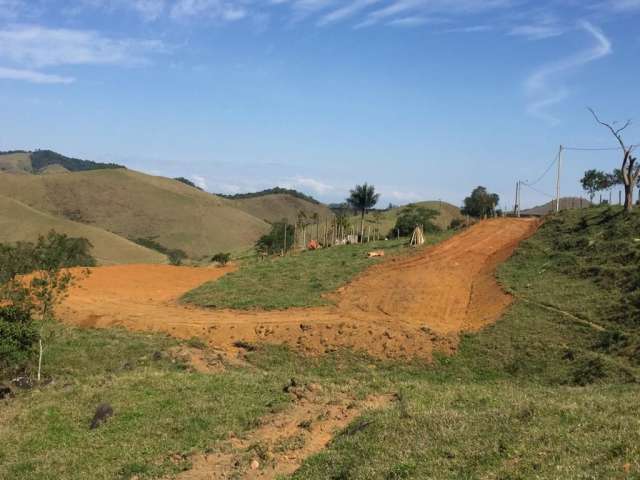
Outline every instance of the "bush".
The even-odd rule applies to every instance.
[[[170,249],[162,245],[152,238],[136,238],[130,240],[142,246],[159,252],[167,256],[171,264],[176,266],[180,266],[185,259],[188,258],[187,253],[180,249]]]
[[[27,362],[32,359],[35,352],[34,344],[38,341],[39,335],[38,331],[32,319],[30,310],[13,305],[0,307],[0,371],[17,370]]]
[[[75,238],[52,231],[46,236],[40,236],[36,243],[22,242],[12,245],[0,243],[0,371],[18,370],[29,361],[34,353],[34,344],[45,337],[43,333],[44,322],[40,322],[37,329],[32,316],[37,313],[38,319],[47,320],[53,317],[53,305],[61,298],[73,278],[66,268],[80,266],[93,266],[96,262],[89,252],[91,247],[90,242],[83,238]],[[33,273],[29,282],[19,281],[16,276]]]
[[[267,254],[272,254],[290,250],[292,247],[295,233],[294,226],[281,222],[273,223],[270,233],[261,237],[256,244],[256,249]],[[286,238],[286,247],[285,244],[285,236]]]
[[[463,227],[465,223],[463,219],[457,218],[455,218],[451,220],[449,227],[449,229],[455,230],[459,229]]]
[[[0,285],[20,275],[26,274],[38,270],[46,270],[52,267],[59,268],[67,268],[81,266],[95,266],[96,262],[90,251],[92,245],[86,238],[69,237],[65,234],[59,234],[52,230],[45,236],[40,236],[37,243],[25,242],[19,242],[15,244],[0,244]]]
[[[218,253],[213,256],[211,260],[212,262],[216,262],[223,266],[227,264],[229,261],[231,257],[230,253]]]
[[[182,250],[178,249],[168,250],[167,255],[171,264],[175,266],[179,266],[183,264],[181,263],[187,258],[187,254]]]
[[[432,221],[432,220],[439,215],[437,211],[422,206],[414,205],[409,205],[400,212],[390,236],[392,236],[399,231],[401,236],[406,236],[411,235],[414,229],[418,226],[423,226],[425,232],[436,232],[440,230]]]

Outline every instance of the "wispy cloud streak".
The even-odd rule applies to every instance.
[[[569,89],[565,87],[552,86],[551,79],[565,73],[577,69],[612,54],[612,44],[602,31],[588,22],[584,21],[579,23],[579,27],[590,35],[595,42],[593,46],[572,56],[544,65],[527,78],[525,85],[525,89],[530,101],[526,111],[530,114],[542,119],[553,125],[560,123],[558,119],[548,112],[549,107],[559,103],[570,95]]]
[[[69,84],[74,82],[75,78],[49,74],[31,70],[19,69],[0,67],[0,79],[9,80],[25,81],[30,83],[41,84]]]

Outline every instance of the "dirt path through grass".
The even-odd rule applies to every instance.
[[[352,424],[359,417],[367,411],[387,407],[395,398],[391,395],[371,396],[363,401],[349,398],[324,398],[320,385],[300,385],[292,388],[290,393],[294,398],[294,405],[285,411],[269,415],[261,419],[259,427],[240,438],[233,435],[211,452],[197,455],[191,457],[192,468],[178,475],[176,480],[195,480],[252,479],[273,480],[290,475],[298,469],[306,458],[323,450],[336,433],[340,432],[344,435],[350,435],[366,428],[371,423],[364,419]],[[345,430],[351,423],[351,427]]]
[[[73,288],[59,313],[69,323],[89,327],[105,327],[122,326],[131,330],[165,332],[180,338],[198,337],[226,353],[237,353],[238,347],[250,349],[252,343],[264,342],[286,344],[303,352],[315,354],[342,348],[364,351],[381,358],[429,358],[435,349],[447,352],[455,349],[459,332],[478,329],[496,320],[512,300],[496,283],[493,273],[499,263],[509,257],[519,242],[533,233],[537,225],[536,221],[524,219],[496,219],[482,222],[448,240],[403,259],[393,259],[374,266],[332,295],[335,305],[330,307],[265,312],[259,311],[204,310],[179,304],[177,300],[184,292],[204,282],[218,278],[233,268],[208,269],[151,265],[135,265],[94,268],[90,276]]]

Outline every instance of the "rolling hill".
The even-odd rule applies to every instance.
[[[326,205],[312,202],[303,198],[287,194],[275,193],[270,193],[259,196],[254,196],[229,200],[234,206],[252,215],[269,223],[273,223],[285,219],[290,223],[294,223],[298,216],[298,212],[303,211],[310,218],[317,213],[320,219],[333,218],[333,213]]]
[[[0,172],[21,173],[33,173],[30,154],[26,152],[14,152],[12,153],[6,153],[0,154]]]
[[[196,257],[208,255],[221,251],[231,251],[248,247],[271,228],[267,223],[237,208],[229,201],[201,191],[177,181],[161,177],[156,177],[124,169],[102,169],[70,173],[42,175],[19,175],[0,172],[0,192],[39,211],[78,222],[95,226],[129,239],[151,238],[165,247],[184,250],[189,256]]]
[[[18,202],[14,210],[28,212],[22,222],[17,222],[18,214],[3,215],[2,221],[14,231],[0,235],[0,241],[29,240],[52,228],[73,236],[87,236],[96,246],[97,255],[112,263],[161,262],[157,252],[149,252],[138,245],[132,250],[132,241],[151,240],[163,248],[184,250],[190,258],[199,259],[222,251],[237,252],[252,247],[259,237],[270,230],[270,224],[284,219],[293,224],[302,210],[309,219],[316,215],[323,221],[335,215],[329,207],[300,192],[278,188],[257,192],[222,197],[203,191],[184,178],[172,179],[149,175],[131,170],[116,164],[95,162],[68,157],[48,150],[40,150],[33,152],[16,151],[0,153],[0,195],[6,197],[3,201],[5,211],[11,210],[8,198]],[[445,229],[453,218],[461,218],[458,207],[442,202],[420,202],[425,206],[441,212],[435,223]],[[386,234],[394,225],[401,207],[378,213],[382,233]],[[368,224],[373,224],[375,216],[371,213],[367,218]],[[360,221],[355,215],[352,220],[356,225]],[[94,230],[82,230],[90,225]]]
[[[59,154],[50,150],[37,150],[33,152],[15,150],[17,151],[0,152],[0,171],[15,173],[31,173],[38,174],[50,171],[52,166],[57,171],[73,171],[71,172],[108,169],[124,169],[124,166],[112,163],[103,163],[69,157]]]
[[[92,253],[100,265],[144,263],[166,263],[166,257],[159,253],[140,246],[117,235],[89,225],[82,224],[44,213],[15,200],[0,195],[0,243],[11,243],[19,241],[35,241],[39,235],[44,235],[52,229],[70,236],[87,238],[93,245]]]
[[[574,209],[579,208],[586,208],[592,205],[590,201],[586,199],[577,197],[562,197],[560,200],[560,210]],[[551,201],[546,203],[529,209],[522,210],[521,215],[544,215],[555,212],[556,204],[556,200]]]

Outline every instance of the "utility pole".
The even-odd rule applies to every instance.
[[[557,167],[556,193],[556,213],[560,212],[560,179],[561,171],[562,157],[563,147],[561,144],[559,148]]]
[[[518,217],[520,217],[520,212],[521,208],[520,204],[521,196],[521,182],[519,179],[516,184],[516,194],[514,210],[514,215]]]

